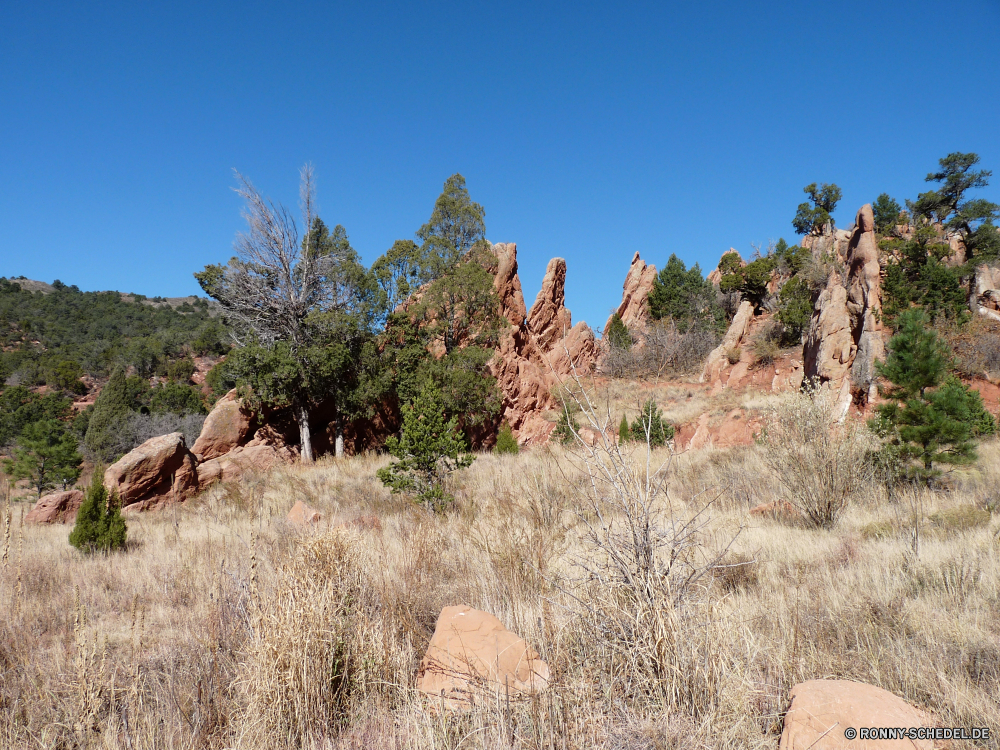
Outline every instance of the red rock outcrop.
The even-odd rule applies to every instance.
[[[445,701],[451,708],[465,708],[501,696],[517,699],[537,694],[547,687],[550,676],[549,667],[523,639],[510,631],[492,614],[464,606],[453,606],[442,609],[433,635],[418,672],[417,689],[432,700]]]
[[[874,397],[874,361],[884,356],[884,333],[880,322],[881,308],[880,267],[871,205],[867,204],[857,212],[855,225],[846,246],[847,279],[841,279],[837,273],[832,273],[825,288],[817,298],[803,350],[805,378],[818,380],[819,384],[838,393],[838,413],[845,415],[853,398],[865,401]]]
[[[1000,268],[993,268],[984,264],[977,267],[975,278],[975,293],[969,304],[973,311],[988,319],[1000,321]]]
[[[191,449],[192,453],[201,461],[217,458],[250,441],[256,419],[255,415],[242,404],[234,389],[217,401],[206,419],[201,432]]]
[[[890,692],[874,686],[846,680],[827,680],[819,679],[800,683],[790,690],[791,704],[786,716],[778,750],[813,750],[865,749],[933,750],[934,741],[917,739],[868,740],[860,738],[849,740],[844,736],[846,728],[877,727],[934,727],[931,717]]]
[[[729,361],[730,356],[735,356],[739,348],[739,362],[742,363],[744,357],[750,357],[745,345],[753,316],[753,305],[749,301],[743,300],[740,305],[721,343],[709,354],[699,381],[703,383],[715,383],[726,367],[735,363]]]
[[[195,460],[186,447],[181,432],[151,438],[105,470],[104,484],[108,489],[118,491],[123,509],[139,503],[144,510],[168,502],[182,500],[196,489],[198,484]]]
[[[322,514],[317,510],[308,505],[301,500],[297,500],[292,507],[286,517],[287,522],[293,526],[300,527],[306,527],[318,523],[322,520]]]
[[[215,483],[233,481],[248,473],[268,471],[279,465],[289,463],[295,460],[297,454],[290,447],[276,448],[271,445],[261,444],[235,448],[223,456],[200,463],[197,467],[197,491],[203,491]]]
[[[553,258],[548,264],[541,288],[532,307],[528,312],[527,319],[528,328],[534,335],[536,345],[546,351],[551,349],[557,341],[565,336],[572,326],[570,311],[564,307],[565,296],[566,262],[561,258]]]
[[[35,524],[70,523],[74,522],[78,510],[84,498],[84,493],[78,490],[69,490],[49,494],[41,497],[24,518],[25,522]]]
[[[521,283],[519,278],[515,243],[497,243],[491,247],[497,258],[498,264],[494,279],[494,287],[501,303],[501,313],[508,321],[511,326],[520,326],[525,320],[527,313]]]
[[[717,265],[707,276],[706,279],[712,284],[717,287],[720,285],[722,274]],[[735,254],[739,259],[740,267],[744,267],[747,265],[740,254],[734,248],[730,248],[723,256],[730,254]]]
[[[628,327],[642,327],[647,322],[648,314],[648,305],[647,300],[657,275],[656,266],[646,264],[640,257],[639,252],[635,252],[624,282],[622,300],[615,312]],[[604,330],[611,324],[610,315]]]

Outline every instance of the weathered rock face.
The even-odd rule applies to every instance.
[[[730,353],[735,351],[737,347],[743,349],[753,316],[753,305],[749,301],[743,300],[740,305],[721,343],[709,355],[700,378],[700,382],[714,383],[718,380],[724,368],[730,364],[728,357]]]
[[[236,448],[221,457],[200,463],[197,467],[197,490],[201,492],[217,482],[227,482],[235,480],[246,474],[253,472],[266,472],[282,464],[295,461],[296,453],[288,447],[280,448],[265,444],[260,444]]]
[[[84,498],[84,493],[76,489],[48,494],[41,497],[25,517],[25,522],[37,524],[66,523],[74,522],[78,510]]]
[[[616,312],[623,322],[629,327],[641,327],[646,323],[648,316],[648,305],[647,300],[657,275],[656,266],[648,265],[640,259],[640,254],[636,252],[633,258],[623,286],[622,300]],[[610,325],[611,317],[609,317],[604,330]]]
[[[880,268],[871,205],[865,205],[858,211],[855,224],[846,246],[847,279],[843,280],[836,273],[832,274],[825,288],[817,297],[803,351],[805,379],[817,379],[820,384],[838,393],[838,412],[845,415],[853,397],[865,401],[874,396],[874,361],[884,356],[884,335],[880,321],[881,303]]]
[[[564,307],[565,295],[566,263],[563,258],[554,258],[549,262],[540,290],[532,307],[527,314],[528,329],[534,334],[536,345],[545,350],[551,349],[557,341],[565,336],[572,326],[570,311]]]
[[[206,419],[201,432],[191,449],[192,453],[199,457],[199,461],[204,461],[219,457],[249,441],[253,431],[256,416],[243,406],[234,389],[221,398],[215,405]]]
[[[491,614],[464,606],[453,606],[443,608],[418,674],[417,687],[420,692],[439,701],[443,698],[451,707],[464,708],[508,693],[513,700],[541,692],[547,686],[550,676],[549,667],[524,640],[507,629]]]
[[[908,739],[878,740],[846,739],[843,732],[846,728],[877,727],[921,727],[934,726],[930,717],[894,694],[874,686],[846,680],[811,680],[797,685],[790,690],[791,705],[784,719],[784,726],[778,750],[818,750],[896,748],[900,750],[932,750],[934,744],[932,740]]]
[[[970,301],[970,306],[973,311],[986,318],[1000,321],[1000,268],[993,268],[984,264],[977,267],[975,278],[975,295]]]
[[[144,509],[168,502],[181,500],[197,488],[197,476],[194,459],[187,449],[182,433],[174,433],[150,439],[107,468],[104,477],[104,485],[110,490],[117,489],[123,508],[141,502]]]
[[[521,284],[518,273],[515,243],[496,243],[492,248],[498,260],[498,266],[494,280],[494,287],[501,303],[501,313],[508,321],[511,326],[520,326],[526,318],[526,308]]]
[[[294,526],[302,528],[318,523],[322,520],[322,514],[317,510],[308,505],[301,500],[297,500],[290,510],[286,517],[287,522]]]

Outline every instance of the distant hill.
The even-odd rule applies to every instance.
[[[143,295],[119,292],[124,301],[140,302],[146,305],[154,307],[165,307],[178,308],[185,304],[194,305],[201,301],[207,303],[211,315],[217,315],[221,309],[215,300],[194,295],[183,297],[156,297],[150,298]],[[9,278],[0,277],[0,281],[5,280],[19,286],[25,291],[49,294],[57,290],[57,286],[43,281],[28,279],[23,277]],[[79,291],[77,287],[71,286],[72,290]],[[54,282],[61,285],[61,281]]]

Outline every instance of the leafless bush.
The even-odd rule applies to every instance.
[[[847,276],[847,267],[836,255],[825,252],[818,253],[814,251],[805,264],[799,275],[810,290],[815,291],[826,287],[832,274],[836,273],[841,281],[846,284]]]
[[[751,346],[754,356],[754,367],[765,367],[773,364],[780,354],[780,344],[783,332],[783,326],[777,320],[771,320],[754,336]]]
[[[873,481],[874,467],[870,458],[875,446],[875,439],[863,426],[851,421],[837,425],[835,395],[825,388],[807,387],[805,391],[790,398],[772,412],[767,428],[764,461],[774,473],[785,494],[785,499],[801,511],[810,524],[822,528],[832,528],[849,502]]]
[[[177,432],[181,432],[188,447],[192,446],[200,434],[206,418],[205,415],[190,414],[184,415],[170,413],[162,414],[149,414],[135,413],[124,418],[113,432],[116,440],[109,447],[115,455],[124,455],[152,438]],[[94,461],[98,460],[81,441],[80,450],[88,460]]]
[[[685,374],[699,369],[708,355],[717,344],[717,337],[713,332],[702,327],[695,327],[682,334],[672,319],[651,322],[644,331],[635,335],[637,342],[631,349],[611,347],[606,353],[601,367],[602,371],[614,377],[661,377],[667,373]]]
[[[955,364],[959,372],[967,377],[994,376],[1000,372],[1000,323],[977,316],[961,327],[952,327],[941,332],[955,353]]]

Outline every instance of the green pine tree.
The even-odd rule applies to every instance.
[[[458,430],[458,420],[456,416],[446,421],[441,393],[433,383],[428,382],[415,400],[403,408],[403,421],[400,438],[390,437],[386,442],[386,448],[398,461],[379,470],[376,476],[395,493],[411,494],[432,509],[441,509],[454,499],[445,492],[444,485],[449,474],[472,465],[475,457],[467,452],[465,440]]]
[[[674,437],[674,426],[664,421],[660,412],[653,399],[649,399],[643,406],[639,415],[630,428],[631,439],[638,442],[647,443],[647,435],[650,448],[665,445],[668,440]]]
[[[982,416],[984,410],[980,396],[949,374],[950,357],[947,347],[929,327],[927,317],[921,310],[910,310],[899,315],[899,332],[887,343],[888,355],[884,363],[877,363],[878,374],[890,382],[880,390],[889,401],[878,408],[878,424],[901,460],[907,464],[905,473],[912,479],[928,481],[940,473],[935,464],[966,465],[976,460],[975,435],[990,428]]]
[[[703,278],[700,267],[697,263],[690,269],[673,253],[664,267],[656,277],[648,297],[650,316],[655,320],[669,318],[673,320],[679,332],[684,333],[693,327],[718,328],[724,321],[724,311],[716,302],[715,290],[710,282]]]
[[[86,447],[98,460],[111,462],[116,458],[119,451],[119,435],[131,413],[131,399],[124,369],[118,366],[113,372],[108,382],[102,389],[95,402],[93,411],[90,416],[84,443]]]
[[[629,440],[631,436],[631,429],[628,422],[627,417],[623,414],[618,430],[619,442],[625,442]]]
[[[80,473],[81,457],[78,453],[76,440],[59,420],[49,419],[33,423],[25,427],[18,438],[12,459],[6,460],[5,471],[14,479],[29,479],[41,498],[43,491],[60,484],[64,486],[76,480]]]
[[[124,547],[127,537],[127,525],[120,511],[120,503],[117,491],[108,492],[98,478],[104,475],[102,467],[97,466],[94,472],[94,478],[77,513],[75,525],[69,536],[70,544],[83,552],[110,551]]]
[[[510,454],[513,455],[519,453],[519,445],[509,425],[505,423],[502,424],[497,436],[497,440],[493,452],[498,455]]]
[[[552,434],[561,444],[566,445],[571,443],[579,432],[580,426],[570,412],[568,405],[564,405],[560,418],[555,429]]]
[[[627,327],[617,313],[613,313],[608,328],[605,332],[604,335],[610,345],[615,348],[625,350],[630,350],[632,346],[632,339]]]

